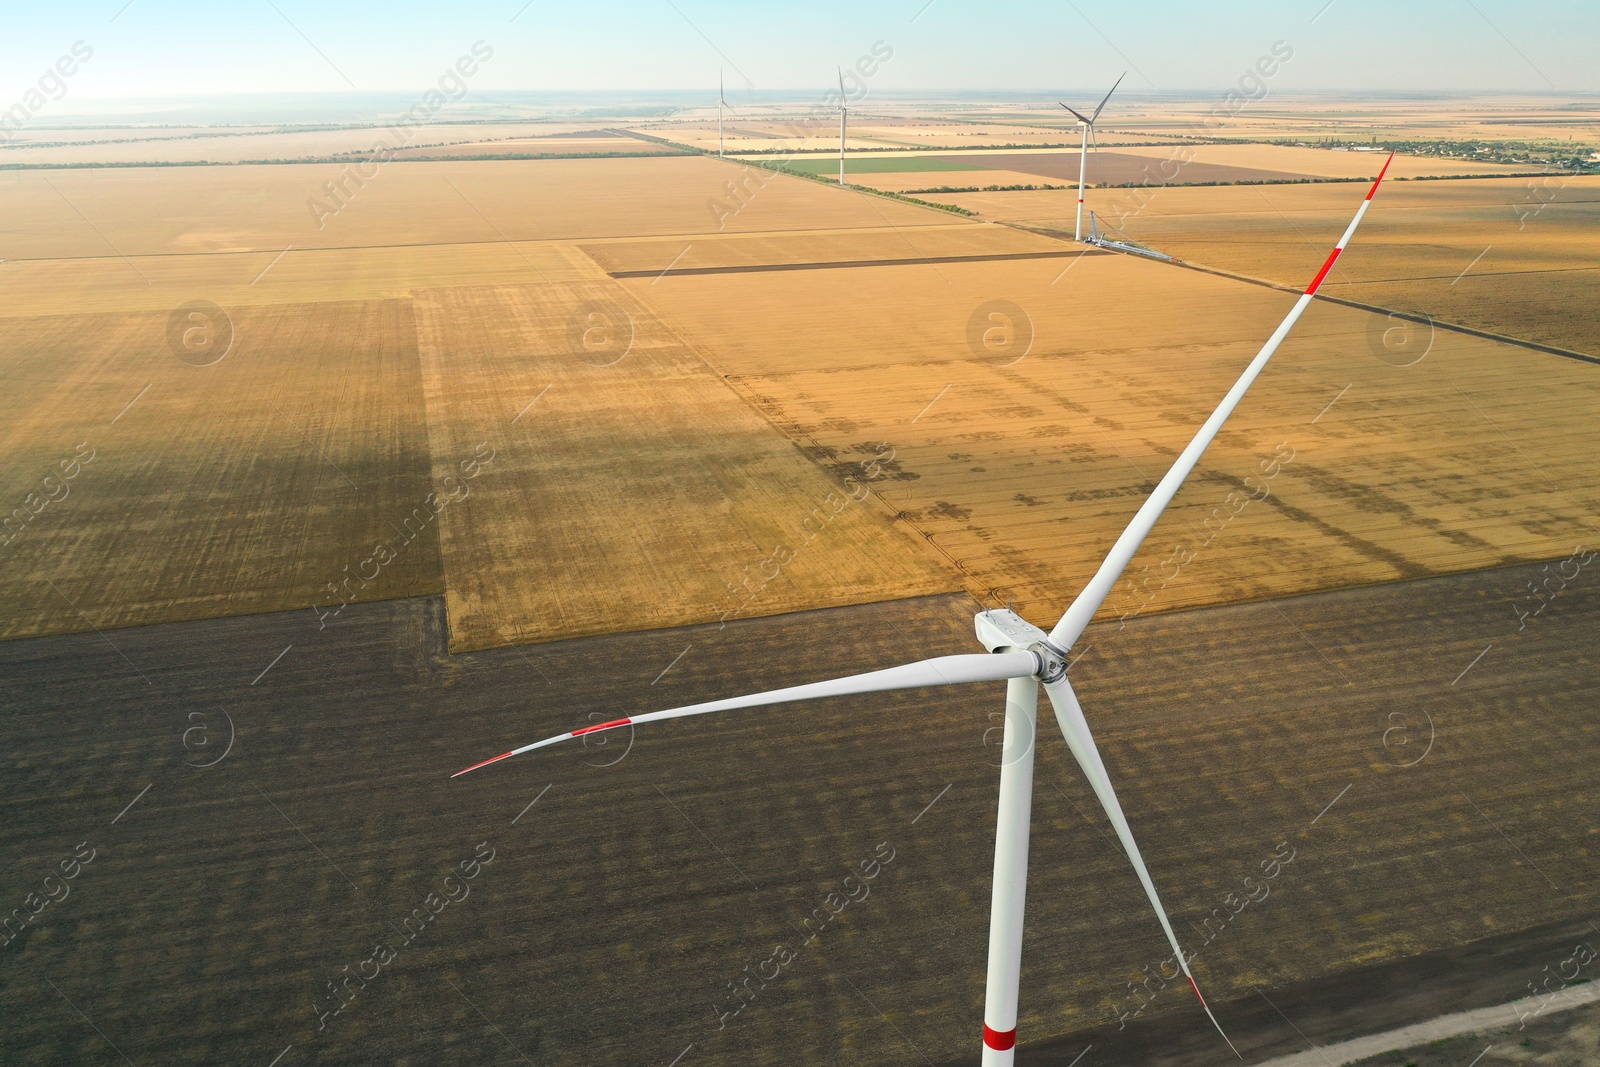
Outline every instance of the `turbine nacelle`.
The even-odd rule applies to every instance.
[[[984,611],[975,616],[975,629],[978,640],[990,652],[1026,651],[1034,655],[1039,665],[1033,676],[1048,686],[1066,678],[1067,663],[1065,653],[1051,642],[1047,633],[1008,608]]]

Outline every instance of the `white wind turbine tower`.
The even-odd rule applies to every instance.
[[[1145,501],[1085,587],[1048,634],[1008,609],[987,610],[976,615],[977,638],[990,653],[946,656],[859,675],[639,715],[587,726],[518,748],[458,772],[453,778],[507,758],[580,736],[629,725],[772,704],[892,690],[1004,680],[1008,683],[993,877],[982,1061],[985,1067],[1009,1067],[1014,1057],[1029,836],[1038,688],[1042,684],[1062,733],[1118,836],[1182,969],[1211,1021],[1222,1031],[1200,994],[1115,793],[1078,700],[1066,677],[1070,651],[1148,534],[1247,391],[1311,301],[1361,221],[1386,172],[1387,160],[1350,224],[1315,278]]]
[[[726,106],[723,82],[723,72],[719,69],[718,127],[719,149],[719,158],[724,157],[723,126],[723,112]]]
[[[842,80],[842,67],[839,71],[840,107],[840,148],[839,171],[839,186],[846,186],[845,163],[847,118],[848,111],[847,100]]]
[[[1074,109],[1063,103],[1057,102],[1079,120],[1082,131],[1082,143],[1080,153],[1080,177],[1078,193],[1075,238],[1081,242],[1084,205],[1084,197],[1086,181],[1086,169],[1090,138],[1094,128],[1094,124],[1109,98],[1125,76],[1125,71],[1117,80],[1090,117],[1086,117]]]

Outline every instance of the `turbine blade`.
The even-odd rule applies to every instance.
[[[557,735],[510,751],[457,772],[453,778],[507,758],[587,734],[649,722],[764,705],[884,691],[1002,680],[1031,676],[1039,669],[1040,661],[1033,652],[1015,651],[999,653],[945,656],[848,677],[622,718]]]
[[[1052,643],[1065,650],[1075,643],[1163,512],[1244,395],[1300,317],[1355,232],[1373,198],[1393,158],[1392,152],[1350,223],[1317,275],[1140,508],[1092,577],[1050,633]]]
[[[1054,709],[1058,723],[1073,754],[1100,802],[1137,874],[1184,975],[1189,981],[1206,1013],[1232,1050],[1238,1053],[1210,1010],[1199,990],[1118,800],[1077,698],[1067,679],[1065,675],[1057,681],[1045,683],[1044,688]]]
[[[1086,125],[1092,125],[1092,121],[1074,109],[1067,105],[1058,101],[1059,104],[1073,115],[1082,123]]]
[[[1099,115],[1115,89],[1126,76],[1126,70],[1117,80],[1110,89],[1095,110],[1093,115],[1090,120],[1091,124]]]
[[[845,92],[842,80],[842,68],[836,68],[838,75],[839,87],[841,98],[841,107],[844,107],[845,97]]]

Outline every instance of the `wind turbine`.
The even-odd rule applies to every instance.
[[[840,149],[839,172],[839,185],[842,187],[846,185],[845,167],[846,135],[848,107],[842,79],[842,68],[838,69],[839,77],[840,101]]]
[[[455,773],[455,777],[514,756],[588,734],[655,721],[780,703],[893,690],[1004,680],[1008,681],[993,878],[982,1062],[987,1067],[1013,1064],[1025,897],[1038,688],[1042,684],[1069,747],[1100,802],[1138,876],[1181,969],[1220,1034],[1222,1029],[1202,997],[1129,827],[1067,674],[1070,651],[1148,534],[1247,391],[1307,307],[1359,225],[1393,159],[1390,155],[1349,225],[1316,276],[1133,517],[1091,579],[1048,634],[1008,609],[986,610],[975,617],[977,637],[990,653],[940,657],[859,675],[633,716],[587,726],[518,748]]]
[[[1090,117],[1086,117],[1066,104],[1057,102],[1077,118],[1082,129],[1082,146],[1080,152],[1080,178],[1078,195],[1075,239],[1082,241],[1082,230],[1086,176],[1086,168],[1089,146],[1089,140],[1094,128],[1094,124],[1109,98],[1125,76],[1125,71],[1117,80]]]
[[[719,67],[719,86],[718,119],[719,158],[724,157],[723,126],[723,111],[726,106],[723,84],[723,73]]]

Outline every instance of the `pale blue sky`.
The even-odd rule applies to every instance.
[[[512,21],[524,0],[477,2],[322,0],[145,0],[44,4],[0,3],[0,108],[20,97],[55,58],[81,38],[96,50],[71,82],[72,102],[101,98],[277,92],[409,91],[425,87],[476,39],[488,41],[496,55],[473,80],[477,91],[698,89],[714,85],[718,66],[726,67],[731,101],[747,81],[762,90],[794,90],[797,96],[825,87],[836,64],[848,64],[881,39],[895,50],[873,85],[884,91],[987,90],[1019,94],[1095,89],[1129,67],[1128,90],[1223,90],[1277,40],[1287,40],[1296,53],[1274,84],[1287,91],[1522,90],[1600,92],[1600,3],[1590,0],[1517,3],[1506,0],[1307,0],[1206,5],[1171,2],[1113,3],[1102,0],[932,0],[915,0],[734,3],[723,0],[636,0],[584,3],[534,1]]]

